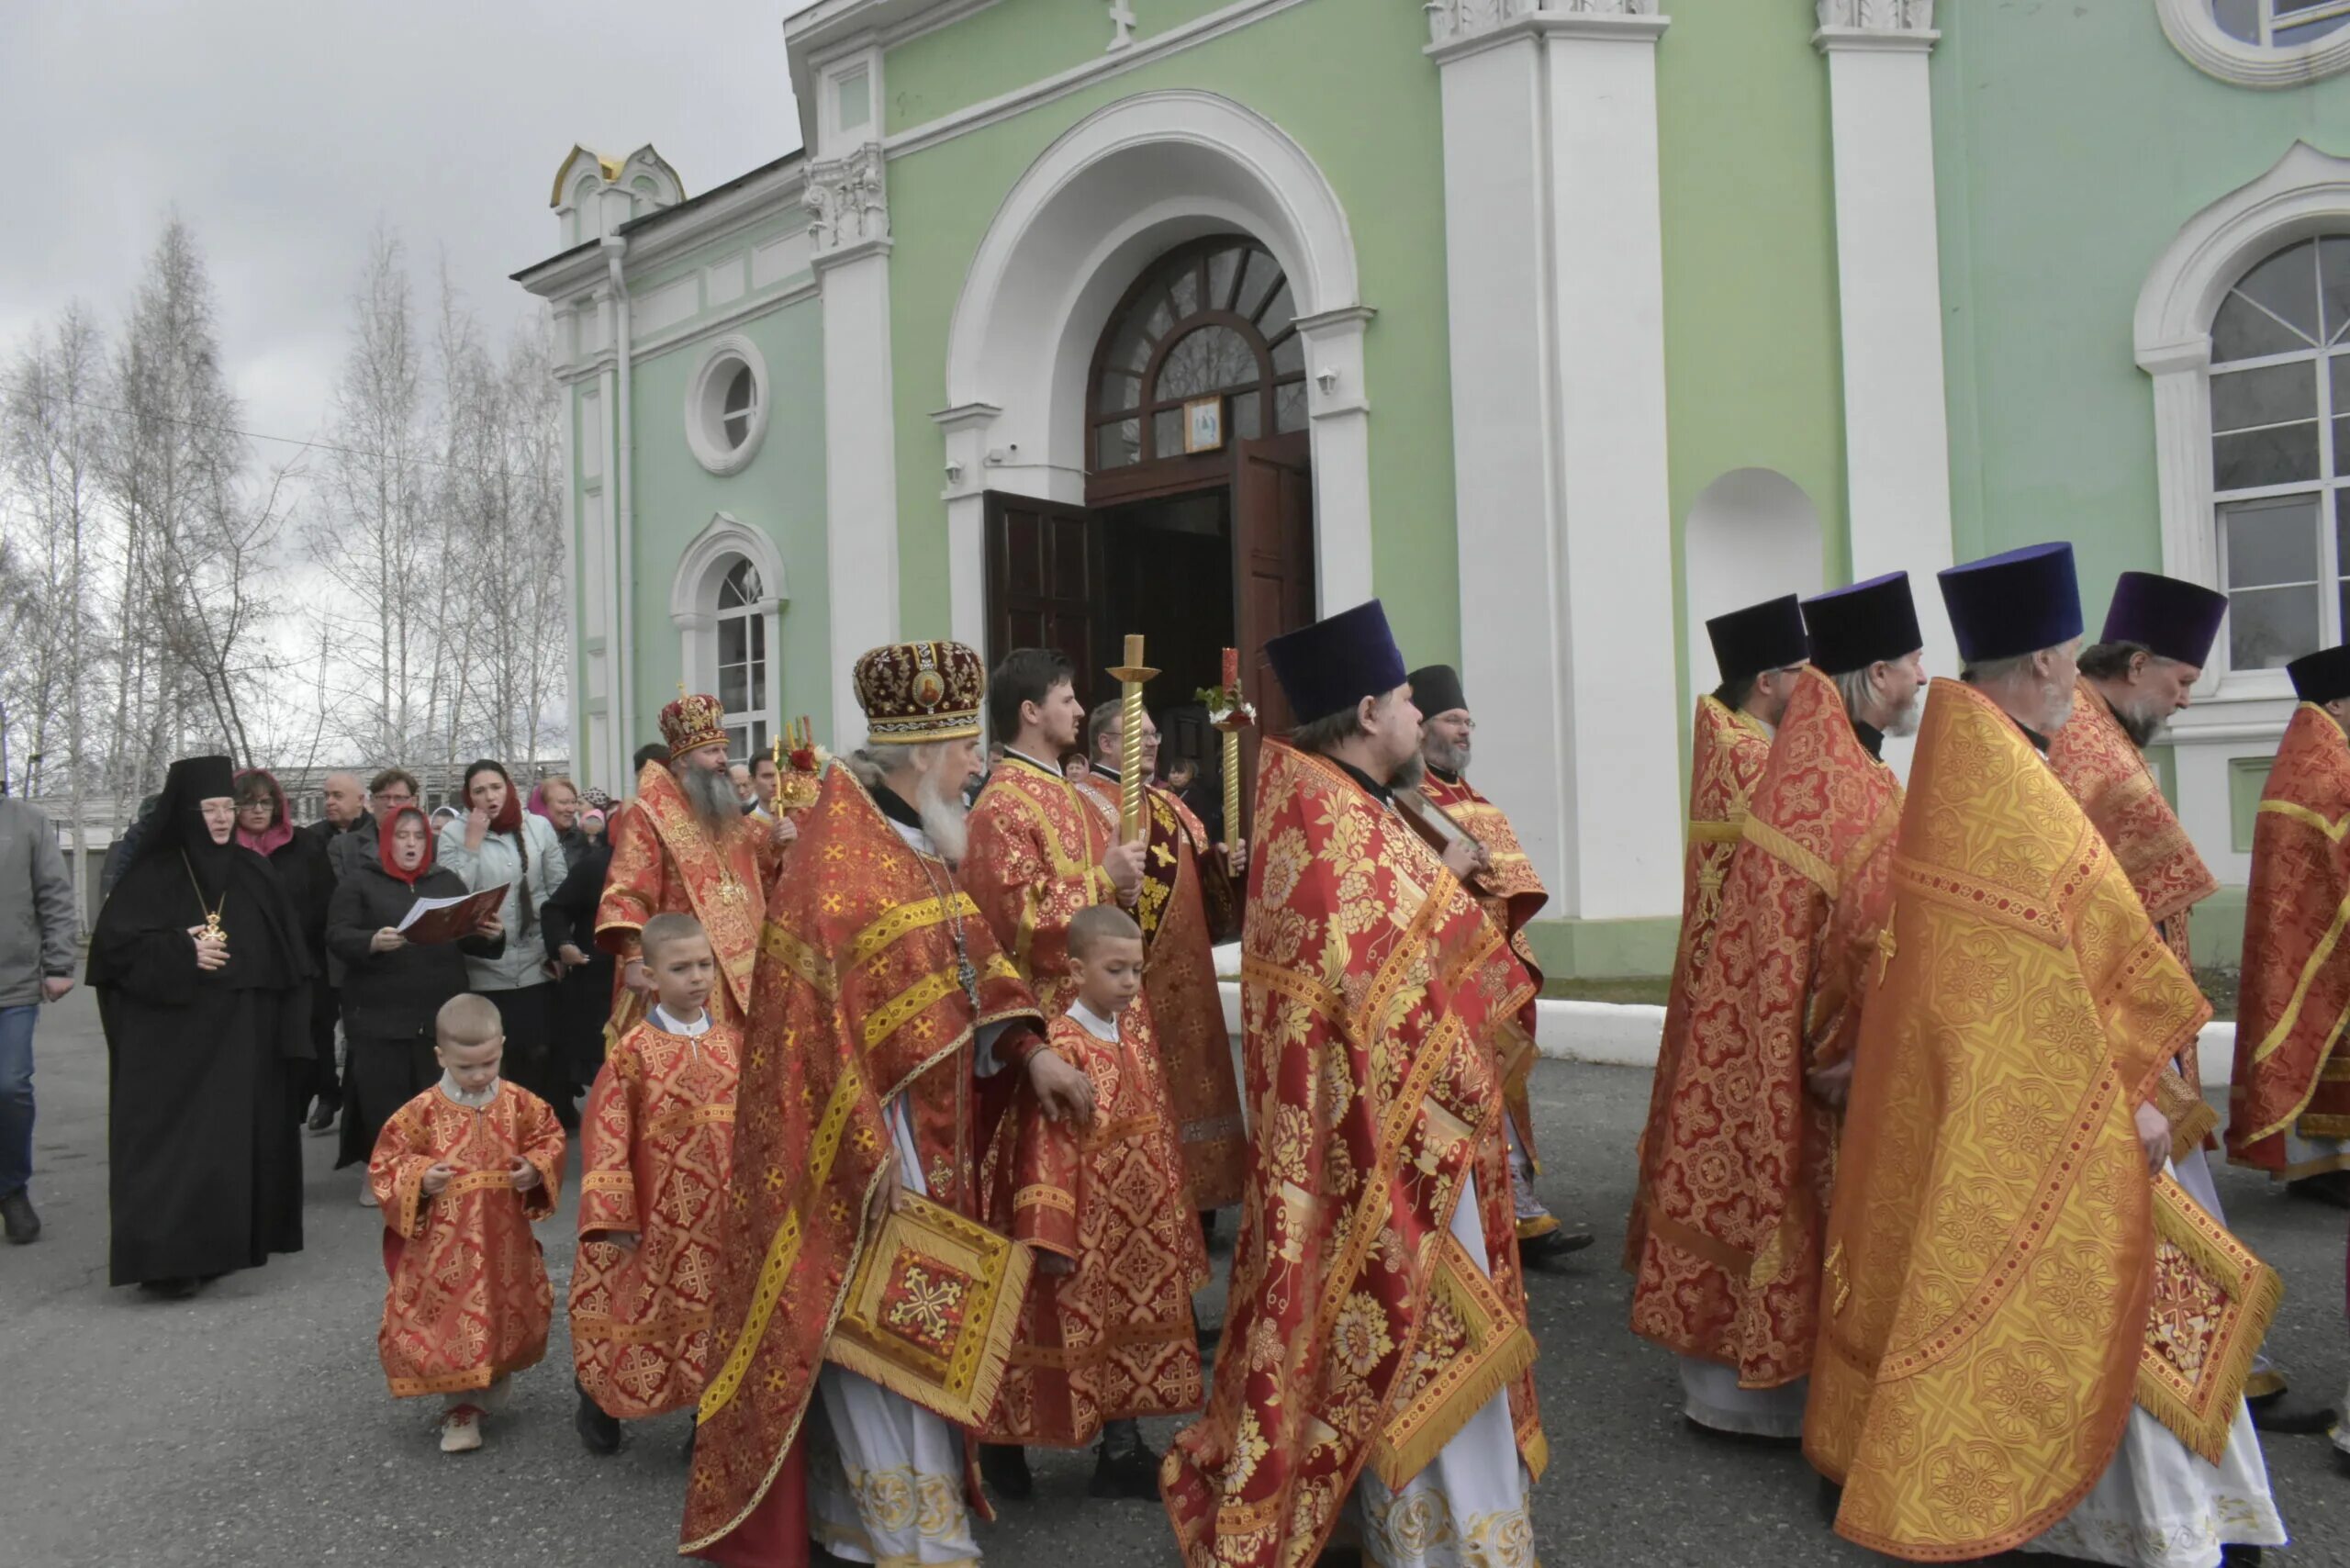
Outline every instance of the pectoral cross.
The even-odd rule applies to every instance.
[[[1880,930],[1875,942],[1881,956],[1878,982],[1882,986],[1897,950],[1892,918],[1889,914],[1886,924]]]
[[[1113,22],[1115,35],[1104,52],[1116,52],[1132,46],[1132,33],[1137,20],[1128,0],[1108,0],[1109,19]]]

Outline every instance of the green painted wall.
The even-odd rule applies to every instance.
[[[685,391],[707,348],[693,342],[635,361],[633,368],[634,600],[632,631],[639,734],[622,745],[623,755],[655,735],[655,715],[673,697],[681,668],[679,634],[670,618],[670,592],[683,551],[721,510],[775,540],[790,597],[779,618],[782,713],[812,717],[820,734],[830,734],[822,315],[820,301],[810,297],[725,328],[754,342],[767,363],[770,412],[765,440],[750,464],[733,476],[713,476],[696,460],[685,438]]]
[[[2094,624],[2121,569],[2161,567],[2151,382],[2134,364],[2131,317],[2153,262],[2195,212],[2268,170],[2299,138],[2333,153],[2350,153],[2350,76],[2284,92],[2248,91],[2203,75],[2168,44],[2151,3],[2060,6],[1945,5],[1936,12],[1942,37],[1930,58],[1951,434],[1954,547],[1959,560],[2055,537],[2076,542],[2085,605]]]
[[[1457,656],[1459,605],[1441,199],[1442,142],[1436,66],[1425,57],[1427,17],[1416,6],[1311,0],[1245,29],[1096,84],[991,127],[891,161],[889,171],[893,241],[890,278],[901,519],[901,622],[912,635],[947,624],[945,507],[939,498],[945,443],[930,415],[944,404],[946,333],[967,270],[1001,202],[1027,167],[1064,130],[1101,106],[1137,93],[1181,86],[1216,91],[1248,106],[1297,140],[1327,177],[1347,214],[1355,242],[1362,300],[1381,312],[1365,335],[1375,588],[1386,595],[1396,633],[1416,660]],[[892,51],[884,66],[894,126],[900,93],[944,94],[964,61],[1026,60],[1020,81],[1046,73],[1064,34],[1088,39],[1100,31],[1101,8],[1067,0],[999,6]],[[1136,7],[1155,27],[1185,12],[1182,6],[1151,0]],[[1072,17],[1057,32],[1038,25],[1041,14],[1059,10]]]
[[[1683,527],[1695,499],[1723,473],[1748,466],[1773,469],[1804,489],[1821,517],[1823,584],[1844,582],[1849,564],[1830,114],[1825,63],[1810,44],[1799,6],[1745,3],[1677,6],[1658,52],[1669,456],[1678,647],[1686,646]],[[1693,703],[1692,671],[1683,670],[1682,711]],[[1699,689],[1709,684],[1710,669],[1695,672]]]
[[[1004,0],[983,13],[908,41],[889,52],[885,65],[885,130],[888,135],[927,123],[966,106],[1008,94],[1072,68],[1099,62],[1114,35],[1103,0]],[[1226,6],[1230,0],[1134,0],[1134,39],[1141,42]],[[1346,0],[1350,8],[1371,9],[1365,0]]]

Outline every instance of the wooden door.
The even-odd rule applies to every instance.
[[[988,644],[984,652],[990,670],[1013,648],[1040,647],[1059,651],[1074,667],[1076,690],[1089,704],[1098,699],[1097,611],[1103,607],[1107,589],[1100,519],[1089,510],[991,491],[986,496],[984,521]]]
[[[1244,740],[1245,781],[1256,777],[1257,733],[1285,736],[1293,723],[1291,711],[1263,652],[1269,639],[1312,622],[1315,612],[1313,505],[1308,437],[1302,432],[1263,440],[1242,440],[1235,444],[1233,529],[1237,645],[1241,649],[1244,687],[1258,711],[1259,727]],[[1244,814],[1250,809],[1244,789]]]

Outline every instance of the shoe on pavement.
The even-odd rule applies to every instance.
[[[1105,1440],[1097,1450],[1097,1464],[1088,1488],[1089,1496],[1097,1499],[1124,1499],[1155,1501],[1161,1496],[1158,1483],[1159,1457],[1136,1439],[1130,1447],[1115,1450]]]
[[[30,1244],[41,1234],[41,1223],[25,1191],[20,1189],[0,1198],[0,1222],[4,1222],[6,1239],[14,1245]]]
[[[480,1426],[481,1411],[469,1405],[456,1407],[445,1415],[441,1425],[440,1450],[444,1453],[457,1453],[476,1450],[483,1445]]]
[[[1033,1495],[1034,1486],[1033,1478],[1023,1446],[982,1443],[979,1447],[979,1467],[983,1482],[999,1495],[1012,1500],[1025,1500]]]
[[[372,1182],[364,1180],[357,1199],[359,1206],[365,1208],[379,1208],[378,1200],[373,1190]]]
[[[194,1297],[201,1288],[203,1282],[193,1278],[176,1277],[140,1282],[138,1287],[141,1292],[158,1299],[172,1301],[183,1301]]]
[[[2350,1170],[2332,1170],[2288,1182],[2286,1192],[2291,1196],[2324,1203],[2337,1208],[2350,1209]]]
[[[587,1451],[600,1456],[615,1454],[621,1447],[621,1427],[619,1420],[601,1409],[584,1388],[577,1389],[577,1403],[574,1417],[575,1429]]]
[[[1519,1242],[1521,1261],[1527,1263],[1544,1262],[1565,1257],[1592,1246],[1596,1238],[1588,1228],[1560,1226],[1531,1237],[1521,1236]]]
[[[2259,1431],[2281,1435],[2311,1435],[2330,1432],[2337,1416],[2331,1404],[2298,1397],[2288,1389],[2282,1389],[2274,1394],[2248,1401],[2253,1423]]]
[[[324,1136],[334,1130],[340,1109],[340,1100],[320,1096],[317,1100],[306,1124],[308,1131],[314,1136]]]

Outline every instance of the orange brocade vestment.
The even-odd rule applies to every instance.
[[[1699,700],[1693,726],[1691,789],[1685,840],[1683,913],[1649,1112],[1638,1149],[1639,1173],[1622,1262],[1627,1271],[1636,1271],[1645,1240],[1648,1200],[1665,1123],[1677,1083],[1679,1056],[1686,1035],[1688,991],[1693,980],[1709,962],[1713,933],[1732,856],[1740,839],[1754,790],[1768,761],[1774,734],[1758,721],[1707,694]]]
[[[554,1211],[564,1162],[564,1135],[553,1110],[537,1096],[503,1081],[487,1105],[476,1109],[454,1103],[437,1085],[414,1097],[385,1124],[367,1172],[385,1223],[383,1254],[388,1282],[378,1348],[392,1394],[413,1397],[486,1388],[498,1378],[535,1364],[543,1356],[552,1312],[552,1291],[531,1222]],[[510,1164],[520,1156],[538,1170],[541,1182],[527,1193],[514,1190]],[[424,1194],[423,1176],[438,1163],[456,1171],[439,1195]]]
[[[2080,678],[2071,716],[2049,741],[2048,763],[2104,837],[2159,932],[2183,967],[2192,973],[2188,915],[2192,906],[2219,890],[2218,880],[2199,855],[2140,748],[2087,678]],[[2218,1121],[2202,1098],[2196,1047],[2191,1040],[2165,1081],[2160,1103],[2173,1123],[2177,1152],[2182,1156],[2203,1146]]]
[[[1866,970],[1878,957],[1902,794],[1892,772],[1860,743],[1834,682],[1814,668],[1799,678],[1751,805],[1720,899],[1708,962],[1691,975],[1673,1083],[1651,1131],[1649,1199],[1629,1320],[1634,1331],[1673,1351],[1734,1368],[1745,1388],[1782,1387],[1809,1372],[1817,1333],[1821,1242],[1836,1167],[1837,1116],[1806,1090],[1807,1073],[1849,1053]]]
[[[1889,954],[1864,1010],[1825,1262],[1822,1333],[1804,1427],[1807,1456],[1844,1488],[1837,1531],[1871,1550],[1920,1561],[1987,1558],[2038,1535],[2076,1506],[2113,1460],[2134,1397],[2155,1270],[2154,1188],[2132,1120],[2156,1078],[2210,1009],[2150,922],[2107,843],[2011,720],[1974,689],[1942,678],[1930,688],[1896,859]]]
[[[776,1537],[786,1552],[806,1544],[752,1518],[765,1501],[790,1518],[791,1459],[833,1325],[863,1253],[866,1208],[893,1152],[884,1105],[895,1096],[908,1119],[932,1201],[975,1217],[973,1044],[981,1025],[1020,1020],[1042,1027],[1031,996],[944,862],[913,850],[845,764],[833,763],[792,853],[811,874],[779,879],[768,902],[737,1091],[735,1136],[711,1354],[681,1534],[684,1551],[728,1554],[733,1535]],[[966,961],[977,1002],[964,987]]]
[[[704,1383],[731,1158],[740,1039],[737,1028],[712,1016],[711,1027],[698,1037],[668,1034],[648,1020],[636,1025],[612,1048],[596,1081],[583,1118],[577,1249],[570,1284],[569,1309],[576,1372],[579,1383],[606,1413],[625,1420],[655,1416],[695,1403]],[[614,1232],[633,1234],[637,1244],[627,1250],[606,1238]]]
[[[1145,885],[1136,911],[1148,945],[1145,988],[1158,1040],[1162,1080],[1183,1164],[1186,1201],[1196,1210],[1214,1210],[1240,1201],[1248,1148],[1231,1042],[1216,973],[1204,881],[1211,846],[1204,823],[1173,794],[1153,784],[1145,792],[1149,841],[1145,858]],[[1119,812],[1118,778],[1095,771],[1077,786],[1113,838]]]
[[[1505,812],[1483,797],[1462,778],[1449,778],[1429,768],[1422,785],[1422,793],[1459,823],[1487,852],[1489,865],[1477,874],[1472,891],[1496,926],[1503,931],[1539,994],[1543,978],[1523,928],[1547,902],[1547,891]],[[1506,1107],[1528,1161],[1539,1170],[1527,1078],[1534,1053],[1522,1051],[1505,1074]],[[1519,1019],[1529,1042],[1535,1035],[1536,998],[1529,997]]]
[[[963,883],[1048,1017],[1058,1017],[1076,993],[1067,947],[1068,925],[1079,911],[1116,896],[1102,861],[1112,837],[1065,776],[1013,753],[997,767],[968,817],[968,847],[961,868]]]
[[[669,766],[651,761],[639,773],[637,798],[613,818],[613,857],[595,920],[598,944],[624,961],[638,955],[642,928],[656,913],[688,913],[699,921],[711,940],[722,983],[714,988],[709,1005],[720,1019],[740,1025],[748,1002],[767,886],[782,852],[769,850],[765,820],[744,816],[729,823],[723,840],[714,844],[697,819],[682,785]],[[617,1040],[644,1015],[644,999],[620,984],[615,975],[616,1003],[610,1038]]]
[[[2231,1160],[2292,1179],[2350,1166],[2350,1155],[2333,1155],[2295,1167],[2287,1150],[2287,1133],[2322,1142],[2350,1138],[2350,1055],[2340,1047],[2345,1022],[2350,1022],[2350,956],[2342,947],[2350,919],[2350,741],[2322,708],[2305,703],[2296,708],[2269,773],[2255,822],[2227,1145]]]
[[[1182,1196],[1173,1134],[1147,1003],[1139,1000],[1122,1018],[1119,1041],[1100,1041],[1070,1015],[1052,1022],[1047,1043],[1064,1059],[1087,1073],[1095,1089],[1094,1123],[1088,1130],[1046,1120],[1024,1083],[998,1128],[989,1172],[990,1223],[1014,1238],[1074,1262],[1072,1273],[1033,1272],[1017,1341],[983,1440],[1069,1448],[1091,1445],[1105,1420],[1194,1411],[1202,1405],[1202,1370],[1191,1296],[1209,1277],[1198,1216]]]
[[[1246,1078],[1254,1129],[1222,1344],[1206,1415],[1174,1439],[1161,1483],[1183,1561],[1192,1568],[1266,1568],[1314,1562],[1365,1463],[1399,1489],[1488,1401],[1505,1390],[1520,1455],[1537,1475],[1547,1460],[1534,1394],[1496,1065],[1532,985],[1495,925],[1403,822],[1331,763],[1268,740],[1258,780],[1242,978]],[[1487,1257],[1470,1259],[1449,1227],[1472,1175]]]

